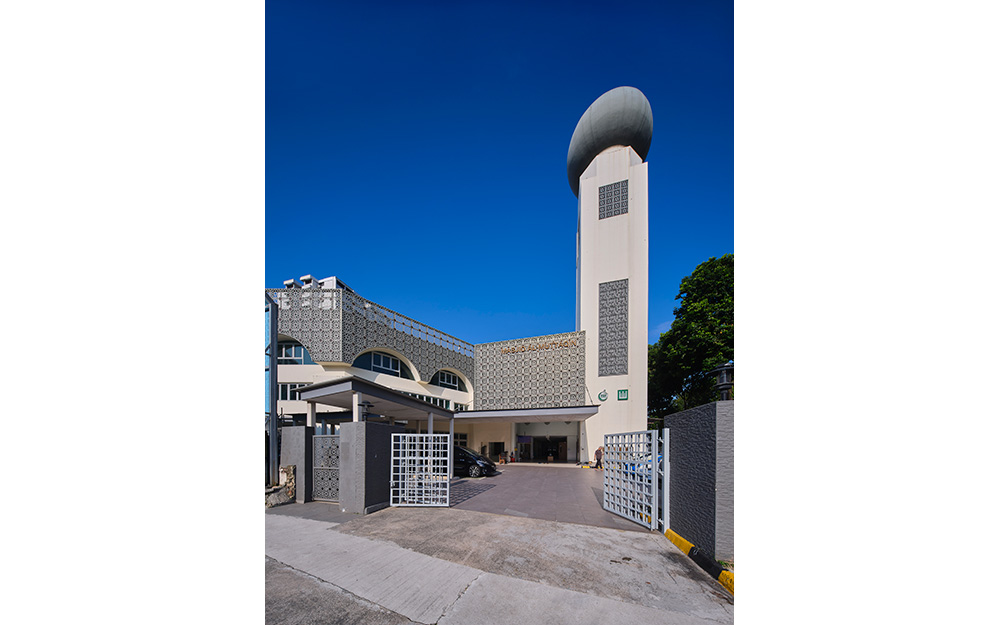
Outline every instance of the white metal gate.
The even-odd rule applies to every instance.
[[[392,434],[392,458],[390,506],[418,506],[422,507],[441,506],[446,507],[450,505],[450,477],[449,472],[451,449],[450,434]]]
[[[669,464],[666,452],[669,448],[668,430],[663,430],[662,438],[656,430],[605,435],[603,460],[604,476],[604,509],[640,524],[650,529],[669,528]]]
[[[339,435],[315,435],[312,437],[313,443],[313,466],[312,499],[323,501],[339,501]]]

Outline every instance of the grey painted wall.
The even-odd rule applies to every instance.
[[[391,434],[404,432],[404,427],[372,422],[349,422],[340,425],[340,507],[343,512],[366,514],[388,506],[390,498],[391,458]]]
[[[295,465],[296,490],[295,495],[297,504],[311,500],[312,482],[312,442],[313,428],[302,426],[287,426],[282,429],[280,466]]]
[[[716,421],[716,535],[715,554],[718,559],[730,560],[734,559],[734,400],[716,402]]]
[[[734,401],[715,402],[670,415],[666,419],[666,425],[670,430],[670,500],[671,529],[717,559],[732,559],[734,547],[733,513],[734,509]]]

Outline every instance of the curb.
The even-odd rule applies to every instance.
[[[734,590],[734,573],[723,568],[706,553],[700,550],[695,546],[672,530],[667,529],[664,535],[684,553],[703,569],[711,575],[732,594],[735,595]]]

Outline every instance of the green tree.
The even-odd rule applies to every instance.
[[[679,292],[675,299],[680,300],[680,305],[673,310],[675,317],[670,329],[662,334],[657,342],[649,347],[649,368],[648,401],[652,427],[660,427],[666,415],[718,400],[718,392],[714,390],[715,376],[708,373],[713,369],[733,359],[734,351],[734,258],[731,253],[718,258],[713,257],[697,266],[692,273],[681,281]]]

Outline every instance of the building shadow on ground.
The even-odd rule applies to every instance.
[[[497,484],[484,483],[472,480],[461,480],[451,485],[451,506],[457,505],[469,500],[473,497],[495,487]]]

